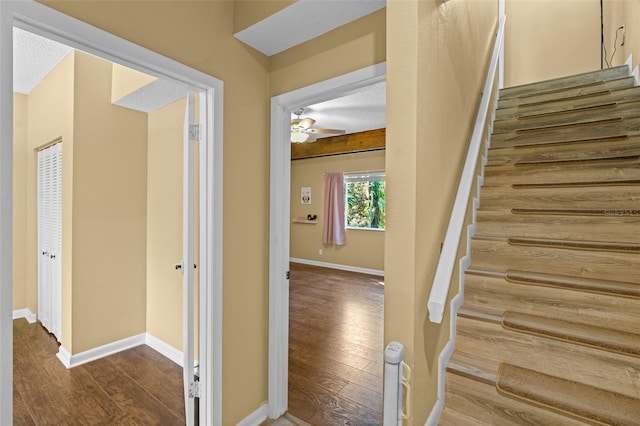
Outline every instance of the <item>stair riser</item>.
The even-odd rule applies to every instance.
[[[627,138],[627,139],[602,142],[592,142],[565,144],[555,144],[521,147],[491,148],[489,151],[489,159],[487,164],[491,166],[498,165],[506,165],[518,162],[544,161],[555,160],[568,160],[622,157],[640,156],[640,138]]]
[[[627,66],[611,68],[585,73],[578,75],[562,77],[554,79],[501,89],[500,92],[500,97],[504,99],[542,91],[550,90],[605,80],[609,80],[621,78],[629,75],[629,70]]]
[[[603,209],[610,210],[612,215],[637,216],[640,203],[640,186],[627,186],[579,187],[557,188],[522,188],[516,189],[506,186],[483,186],[480,198],[480,207],[487,209],[522,208],[555,209],[567,208],[576,209]]]
[[[557,340],[526,334],[504,329],[501,325],[458,317],[457,328],[456,351],[472,353],[476,357],[510,364],[539,371],[567,380],[574,380],[584,384],[637,398],[640,387],[640,363],[639,359],[574,344],[568,344]],[[530,356],[533,352],[537,356]]]
[[[483,269],[503,271],[510,269],[529,271],[543,271],[550,274],[571,275],[579,277],[601,279],[636,282],[640,282],[640,255],[633,253],[601,252],[584,250],[577,250],[541,247],[518,246],[510,245],[506,242],[483,240],[473,238],[471,249],[472,268],[477,269]]]
[[[558,318],[568,321],[588,325],[600,325],[627,332],[637,333],[640,322],[640,302],[635,299],[575,291],[565,289],[510,283],[502,278],[465,274],[465,298],[464,305],[466,309],[482,311],[489,305],[493,308],[493,313],[501,316],[505,310],[553,318]]]
[[[613,161],[590,163],[550,164],[521,165],[511,166],[493,166],[485,168],[485,185],[535,184],[577,182],[606,182],[640,180],[640,159],[633,161]]]
[[[607,81],[601,84],[579,88],[570,88],[557,92],[533,96],[529,96],[522,98],[507,98],[499,99],[498,104],[498,109],[507,108],[541,102],[546,102],[553,103],[558,100],[563,100],[569,97],[585,95],[600,92],[606,90],[619,90],[631,87],[636,83],[632,77],[628,77]]]
[[[534,425],[555,426],[559,425],[574,426],[585,426],[583,422],[553,412],[547,411],[499,394],[494,386],[480,383],[451,373],[446,373],[446,382],[447,395],[445,404],[454,408],[458,411],[478,421],[472,424],[509,425]],[[450,426],[458,426],[456,423]],[[444,425],[448,423],[440,423]]]
[[[553,129],[549,129],[537,132],[513,133],[505,133],[491,136],[491,148],[501,148],[527,144],[539,144],[562,143],[570,141],[586,140],[596,138],[617,136],[623,134],[630,136],[636,136],[640,135],[640,118],[633,118],[613,123],[608,122]]]
[[[519,116],[547,112],[558,111],[595,105],[610,102],[632,102],[640,100],[640,87],[636,86],[628,88],[583,98],[559,100],[551,104],[546,104],[505,108],[496,110],[496,119],[497,121],[515,118]]]
[[[638,117],[640,114],[640,105],[636,102],[632,102],[606,108],[581,111],[573,113],[567,113],[540,117],[538,118],[516,119],[498,121],[494,123],[493,133],[496,134],[512,132],[525,129],[569,123],[574,123],[589,121],[595,119],[604,119],[622,117],[627,118]]]
[[[517,215],[507,211],[491,211],[479,212],[475,235],[479,236],[502,237],[516,236],[521,237],[542,238],[552,236],[557,239],[570,240],[583,240],[587,234],[591,240],[607,242],[640,243],[640,217],[618,217],[614,216],[604,217],[600,216],[588,217],[556,215]]]

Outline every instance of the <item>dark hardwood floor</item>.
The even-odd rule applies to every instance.
[[[289,413],[315,426],[328,425],[382,425],[383,351],[383,278],[374,276],[291,263],[290,294],[289,372]]]
[[[29,324],[24,318],[13,321],[14,342],[14,425],[185,425],[182,385],[182,368],[147,346],[143,345],[67,370],[55,355],[58,350],[57,343],[39,323]]]

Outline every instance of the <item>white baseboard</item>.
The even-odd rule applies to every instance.
[[[13,319],[25,318],[29,323],[33,323],[37,321],[37,318],[35,314],[28,308],[24,308],[22,309],[18,309],[13,311]]]
[[[145,344],[145,337],[146,333],[142,333],[137,335],[114,342],[92,349],[73,355],[70,354],[67,349],[62,346],[59,349],[57,356],[62,363],[69,369],[122,351],[128,349],[144,344]]]
[[[182,367],[184,363],[184,356],[182,351],[180,351],[174,347],[160,339],[148,333],[145,333],[145,344],[158,352],[162,355],[171,360],[177,364]]]
[[[258,426],[268,418],[267,412],[268,414],[267,404],[265,403],[260,407],[248,416],[236,424],[236,426]]]
[[[366,274],[380,276],[384,276],[384,270],[379,270],[343,265],[323,262],[291,257],[290,262],[303,264],[322,267],[341,270]]]

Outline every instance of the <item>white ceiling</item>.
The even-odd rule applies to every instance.
[[[299,1],[236,35],[238,38],[269,55],[276,53],[320,35],[386,6],[386,0],[299,0]],[[385,127],[385,90],[386,84],[382,82],[370,86],[359,92],[335,99],[311,105],[299,105],[305,109],[301,117],[311,117],[316,121],[313,128],[345,129],[346,134]],[[71,52],[72,48],[19,29],[14,28],[14,92],[28,94]],[[164,81],[157,80],[114,103],[118,105],[144,112],[151,112],[187,95],[186,88]],[[328,137],[333,136],[317,134],[316,137]]]
[[[300,118],[310,117],[316,120],[312,128],[324,128],[345,130],[347,134],[386,127],[386,82],[379,82],[367,87],[356,93],[304,107],[304,112]],[[315,134],[316,138],[336,136],[332,135]],[[292,113],[292,118],[298,117]]]
[[[235,37],[268,56],[274,55],[332,30],[369,14],[386,6],[386,0],[300,0],[255,24],[235,34]]]

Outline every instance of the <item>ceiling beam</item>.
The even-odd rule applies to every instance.
[[[315,142],[295,143],[291,143],[291,160],[296,160],[308,158],[346,154],[360,152],[380,150],[385,149],[385,137],[386,129],[382,128],[373,130],[344,135],[323,138],[319,139]]]

